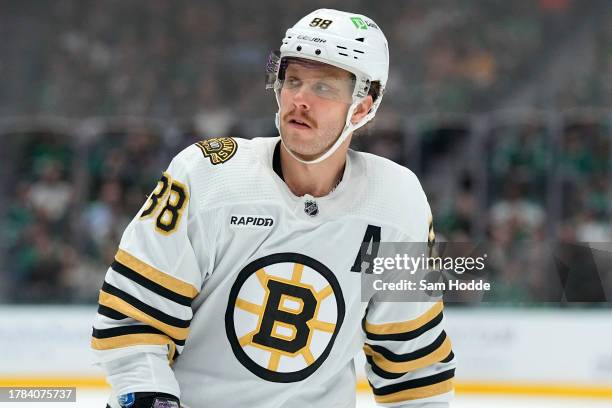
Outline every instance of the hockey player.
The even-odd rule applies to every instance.
[[[100,292],[98,313],[94,323],[92,346],[113,390],[109,407],[160,408],[179,407],[198,408],[355,407],[355,383],[354,356],[363,349],[367,359],[366,372],[378,405],[394,407],[446,407],[453,393],[454,357],[443,327],[442,302],[387,303],[361,299],[360,278],[370,268],[359,252],[363,242],[375,249],[381,241],[426,242],[431,236],[429,204],[417,179],[409,170],[382,158],[348,149],[353,132],[374,117],[382,99],[388,77],[388,46],[381,29],[366,16],[322,8],[308,15],[287,31],[279,52],[273,56],[268,67],[269,86],[274,89],[279,108],[275,121],[281,137],[241,140],[226,137],[204,140],[185,149],[174,158],[145,204],[127,228]]]

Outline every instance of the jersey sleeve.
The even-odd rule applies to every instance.
[[[444,329],[443,301],[425,301],[388,302],[376,301],[372,299],[369,304],[362,322],[362,328],[365,336],[364,351],[366,358],[366,373],[376,401],[381,406],[415,408],[447,408],[454,394],[453,379],[456,365],[451,342]],[[431,213],[427,204],[421,228],[422,232],[416,242],[428,243],[429,249],[433,245],[434,235]]]
[[[98,311],[94,322],[91,343],[95,356],[95,361],[105,368],[116,366],[116,361],[123,361],[130,365],[130,359],[146,358],[147,353],[166,356],[167,360],[164,369],[170,370],[170,364],[181,354],[187,338],[193,313],[191,303],[201,290],[203,271],[209,265],[205,254],[195,253],[189,233],[197,223],[194,216],[193,203],[190,199],[189,175],[179,154],[172,162],[143,206],[125,230],[113,261],[107,271],[99,296]],[[146,389],[147,380],[139,373],[138,383]],[[156,373],[149,373],[152,385]],[[168,391],[155,389],[148,389],[144,391]],[[122,390],[132,392],[144,390]],[[109,379],[114,373],[108,373]]]
[[[444,406],[453,397],[453,380],[455,368],[455,362],[450,340],[444,329],[443,302],[381,302],[370,305],[363,320],[363,328],[366,338],[364,349],[366,357],[366,372],[377,403],[385,406],[400,407],[425,406]],[[427,403],[431,405],[421,405]]]

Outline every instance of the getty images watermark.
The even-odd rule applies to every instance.
[[[370,299],[374,296],[381,301],[427,301],[443,297],[447,300],[451,297],[474,300],[481,300],[492,288],[492,284],[487,278],[487,265],[488,253],[461,245],[447,244],[443,247],[439,245],[428,245],[424,243],[380,243],[375,247],[362,248],[361,256],[362,264],[362,300]]]
[[[373,274],[382,274],[386,271],[404,271],[411,275],[416,275],[418,271],[451,271],[457,276],[476,271],[484,271],[487,254],[475,257],[441,257],[422,254],[416,257],[405,254],[397,254],[393,257],[376,257],[373,261]],[[447,280],[430,280],[433,275],[429,274],[416,281],[402,278],[399,282],[386,282],[382,279],[374,279],[373,286],[375,290],[407,290],[412,291],[417,290],[434,292],[455,291],[466,290],[470,291],[491,290],[491,284],[482,279],[465,281],[458,278],[451,278]],[[440,273],[439,277],[445,276]]]
[[[76,402],[76,387],[0,387],[0,402],[32,402],[36,403],[51,402]]]
[[[612,296],[612,243],[571,243],[551,241],[523,241],[512,243],[490,241],[477,243],[471,242],[454,243],[442,242],[431,246],[425,243],[395,242],[370,243],[363,246],[351,270],[361,272],[361,301],[429,301],[442,299],[446,302],[453,302],[473,304],[481,302],[507,304],[571,303],[575,302],[608,303]]]

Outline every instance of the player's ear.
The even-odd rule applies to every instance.
[[[365,117],[370,110],[373,104],[373,100],[371,95],[367,95],[356,107],[351,118],[351,123],[355,124],[359,122],[363,117]]]

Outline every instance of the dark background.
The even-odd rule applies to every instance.
[[[376,120],[356,137],[355,148],[385,156],[410,168],[420,177],[432,206],[438,240],[486,242],[493,248],[498,304],[529,306],[547,283],[539,264],[543,250],[556,243],[595,242],[610,252],[612,197],[612,2],[563,0],[361,1],[220,1],[104,0],[26,1],[0,0],[0,303],[93,303],[122,233],[175,153],[197,140],[216,136],[253,137],[277,135],[273,122],[276,105],[273,95],[264,91],[264,69],[269,50],[278,48],[285,30],[314,8],[331,7],[368,15],[384,30],[390,43],[391,67],[387,91]],[[592,265],[606,289],[610,289],[610,264]],[[562,299],[549,305],[568,306]]]

